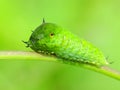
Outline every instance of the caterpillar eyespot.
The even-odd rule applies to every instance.
[[[105,65],[108,64],[108,63],[105,58],[102,52],[96,47],[90,43],[85,40],[80,38],[77,36],[73,34],[69,31],[55,24],[51,23],[46,23],[44,19],[43,22],[39,27],[35,29],[33,33],[32,33],[28,42],[23,42],[26,43],[28,47],[29,47],[38,53],[46,54],[50,55],[54,55],[55,57],[59,58],[64,61],[67,62],[72,62],[72,63],[76,62],[89,64],[97,66]],[[49,36],[52,37],[54,36],[54,38],[52,39],[49,38]]]
[[[51,37],[54,36],[54,33],[51,33],[50,35]]]

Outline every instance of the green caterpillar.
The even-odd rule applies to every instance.
[[[30,38],[28,42],[24,42],[28,45],[26,46],[29,47],[35,51],[35,52],[50,55],[54,55],[56,57],[69,62],[77,62],[87,64],[98,66],[104,65],[108,64],[108,63],[105,58],[101,51],[93,45],[85,40],[78,37],[70,32],[55,24],[51,23],[45,23],[44,19],[42,24],[43,25],[41,25],[35,29],[30,37]]]

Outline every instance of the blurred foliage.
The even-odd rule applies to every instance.
[[[119,62],[120,57],[119,52],[120,54],[120,40],[119,42],[120,34],[120,4],[120,0],[0,0],[0,50],[16,50],[31,51],[31,49],[26,48],[24,44],[20,41],[24,40],[28,40],[32,30],[33,30],[42,23],[42,18],[45,18],[46,22],[50,22],[58,24],[85,39],[91,42],[101,49],[104,53],[110,62],[115,62],[111,66],[116,69],[120,70],[120,60]],[[119,82],[113,79],[100,74],[88,70],[73,66],[55,63],[38,61],[26,61],[20,60],[16,61],[2,60],[0,62],[0,90],[115,90],[120,90]]]

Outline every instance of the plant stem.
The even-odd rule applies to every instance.
[[[31,60],[36,60],[49,61],[56,62],[61,61],[56,58],[50,57],[49,57],[38,54],[34,52],[30,52],[20,51],[0,51],[0,60],[7,59],[18,59],[16,60],[20,59]],[[119,80],[120,80],[120,72],[117,71],[107,66],[96,67],[92,65],[84,64],[80,63],[79,66],[92,70],[100,73],[113,78]]]
[[[3,59],[18,59],[16,60],[20,59],[33,60],[38,60],[51,61],[57,61],[55,58],[51,59],[49,58],[51,57],[44,56],[34,52],[20,51],[0,51],[0,60]]]
[[[95,67],[96,66],[88,65],[84,64],[84,65],[81,64],[82,67],[92,70],[96,72],[98,72],[107,76],[111,77],[115,79],[120,80],[120,72],[116,70],[111,68],[112,67],[107,66]]]

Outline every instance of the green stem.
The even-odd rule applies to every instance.
[[[61,61],[56,58],[52,57],[53,58],[45,56],[38,54],[34,52],[30,52],[18,51],[0,51],[0,60],[7,59],[20,59],[31,60],[35,60],[50,61],[56,62]],[[112,69],[109,67],[108,66],[96,67],[92,65],[84,64],[79,64],[79,66],[92,70],[103,74],[118,80],[120,80],[120,72],[116,71],[117,70]]]
[[[45,56],[38,54],[34,52],[20,51],[0,51],[0,60],[3,59],[20,59],[33,60],[38,60],[51,61],[57,61],[57,59],[53,58],[54,59],[50,59],[50,57]]]
[[[107,76],[111,77],[115,79],[120,80],[120,72],[116,70],[111,68],[112,67],[107,66],[95,67],[96,66],[88,65],[84,64],[84,65],[81,64],[82,67],[92,70],[96,72],[98,72]]]

